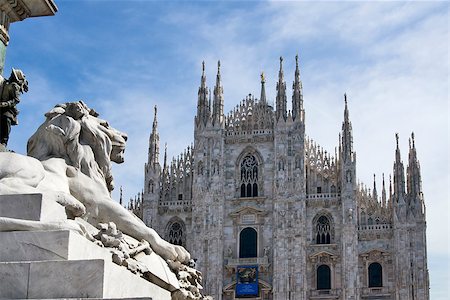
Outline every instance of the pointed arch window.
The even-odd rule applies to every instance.
[[[329,266],[327,265],[320,265],[317,269],[317,275],[316,273],[317,279],[317,290],[324,290],[331,289],[331,271]]]
[[[382,287],[382,267],[380,263],[374,262],[369,265],[368,271],[369,283],[369,287]]]
[[[250,227],[248,227],[243,229],[240,233],[239,238],[239,258],[248,258],[257,257],[257,233],[255,229]]]
[[[240,173],[241,177],[240,182],[240,197],[258,197],[258,189],[259,167],[257,159],[252,155],[246,155],[242,161],[240,167]]]
[[[316,233],[316,244],[330,244],[331,242],[331,225],[330,221],[327,216],[321,215],[318,219],[315,225]]]
[[[167,229],[167,240],[172,244],[176,245],[185,246],[184,240],[185,241],[183,226],[185,224],[182,224],[178,221],[177,221],[170,223]]]

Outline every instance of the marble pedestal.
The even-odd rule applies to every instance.
[[[0,232],[0,299],[121,299],[162,300],[171,299],[171,292],[179,287],[176,277],[169,269],[164,260],[155,254],[147,255],[146,258],[152,266],[150,277],[151,282],[112,262],[111,254],[108,250],[93,243],[77,233],[66,230],[54,231],[20,231]],[[58,219],[64,214],[64,208],[55,203],[47,203],[39,193],[31,195],[14,195],[0,196],[0,216],[5,217],[39,221],[41,220]],[[53,214],[46,214],[51,210]]]

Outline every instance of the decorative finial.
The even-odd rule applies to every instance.
[[[204,74],[205,68],[205,61],[202,61],[202,71]]]
[[[280,56],[280,69],[282,69],[282,66],[283,58],[284,57]]]
[[[296,66],[298,69],[298,55],[297,53],[295,57],[296,62]]]
[[[154,116],[156,119],[157,111],[157,105],[155,105],[154,108]]]
[[[397,149],[399,146],[399,134],[397,133],[395,133],[396,143]]]
[[[415,138],[414,133],[413,131],[411,135],[412,143],[412,147],[415,148]]]
[[[220,60],[218,60],[218,72],[220,72],[220,68],[221,64],[220,65]]]
[[[264,83],[265,81],[265,75],[263,71],[260,76],[261,76],[261,83]]]
[[[345,106],[347,106],[347,95],[345,92],[344,95]]]

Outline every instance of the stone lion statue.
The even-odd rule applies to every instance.
[[[164,259],[186,263],[190,260],[190,255],[183,247],[170,244],[164,240],[153,230],[119,204],[111,199],[110,193],[113,188],[113,177],[111,171],[111,162],[122,163],[124,159],[124,153],[127,136],[110,126],[106,121],[99,118],[97,113],[81,101],[57,105],[45,114],[46,120],[29,140],[27,146],[28,156],[6,152],[0,154],[0,194],[35,193],[42,193],[43,197],[56,201],[66,208],[68,220],[61,222],[43,222],[12,219],[0,217],[0,231],[68,229],[86,233],[81,223],[74,219],[78,217],[95,226],[100,223],[114,222],[122,232],[138,240],[148,241],[152,249]]]

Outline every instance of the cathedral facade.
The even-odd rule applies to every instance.
[[[198,94],[197,113],[195,117],[194,143],[175,159],[168,161],[166,152],[160,164],[160,146],[155,106],[155,116],[149,142],[148,161],[145,165],[145,183],[143,192],[135,203],[144,222],[171,243],[183,245],[196,260],[198,269],[202,271],[205,292],[218,300],[245,298],[250,299],[377,299],[416,300],[429,299],[429,284],[427,264],[425,208],[421,184],[421,176],[413,133],[411,137],[406,174],[398,146],[398,135],[392,176],[377,189],[376,184],[371,191],[356,181],[356,156],[353,146],[352,128],[346,95],[344,98],[344,116],[338,145],[333,155],[325,151],[306,135],[302,88],[297,57],[292,92],[292,111],[287,110],[287,91],[281,57],[275,106],[270,106],[266,98],[264,75],[261,75],[261,93],[259,99],[250,94],[228,114],[224,115],[224,100],[219,63],[213,93],[207,87],[204,65]]]

